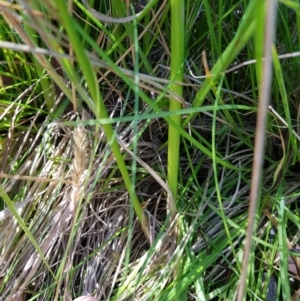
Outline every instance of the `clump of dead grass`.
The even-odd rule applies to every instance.
[[[13,152],[9,152],[12,157],[11,163],[5,165],[4,173],[14,177],[4,182],[4,186],[12,195],[21,216],[37,241],[50,264],[52,273],[44,266],[40,257],[12,215],[8,213],[1,220],[1,282],[3,299],[25,300],[38,295],[38,301],[56,295],[73,296],[79,293],[92,294],[102,300],[109,298],[114,287],[123,282],[123,260],[129,247],[127,239],[130,200],[116,167],[110,150],[101,133],[96,153],[92,152],[93,130],[80,125],[74,127],[58,127],[47,117],[34,138],[29,132],[23,134],[22,149],[17,149],[19,139],[10,145],[10,149],[15,149],[18,154],[27,150],[31,140],[30,152],[26,152],[23,163],[16,171],[13,166],[18,162],[18,156],[13,156]],[[153,237],[157,234],[165,217],[161,215],[161,206],[165,206],[163,190],[154,178],[142,172],[136,188],[141,198],[145,203]],[[138,260],[149,248],[139,225],[134,219],[130,256],[131,268],[138,264]],[[148,142],[139,142],[139,158],[156,168],[157,164],[165,164],[165,152],[153,152],[153,145]],[[61,120],[80,121],[83,114],[67,113]],[[124,143],[130,143],[132,127],[123,128]],[[17,195],[23,185],[23,190],[20,200]],[[52,283],[52,289],[48,288],[48,283]],[[160,203],[154,204],[159,197]],[[31,176],[27,181],[25,175]],[[155,121],[149,125],[155,126]],[[52,277],[56,274],[56,280]]]

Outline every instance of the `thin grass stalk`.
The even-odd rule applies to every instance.
[[[299,50],[300,48],[300,10],[297,10],[296,13],[297,19],[296,17],[297,23],[298,40],[298,44],[297,46]],[[299,121],[300,117],[300,110],[298,106],[297,126],[297,130],[296,130],[299,134],[300,130],[300,125]],[[298,68],[297,67],[298,79],[298,84],[300,87],[300,69]],[[300,93],[298,90],[298,97],[300,97]]]
[[[97,119],[104,118],[109,118],[98,85],[96,75],[89,59],[88,58],[77,33],[75,30],[74,19],[70,16],[65,4],[59,0],[55,0],[64,27],[68,35],[75,54],[77,58],[78,62],[82,69],[83,75],[86,81],[91,97],[94,101],[96,109],[95,114]],[[143,211],[135,192],[131,190],[132,184],[128,170],[123,158],[122,154],[113,129],[111,125],[107,124],[102,126],[112,150],[126,187],[128,191],[136,214],[141,224],[146,237],[149,239],[149,230],[146,216]]]
[[[282,283],[281,288],[282,286],[282,296],[283,300],[291,300],[291,295],[289,281],[289,277],[287,276],[289,271],[288,266],[288,259],[287,240],[288,240],[286,235],[285,206],[285,199],[283,195],[282,194],[282,185],[281,185],[278,192],[279,203],[278,218],[278,234],[279,246],[280,252],[279,250],[280,264],[280,276]]]
[[[184,0],[172,0],[171,3],[171,69],[170,76],[171,82],[183,82],[183,67],[185,47],[185,22],[184,18],[185,6]],[[168,184],[171,190],[172,196],[168,195],[168,201],[167,206],[168,214],[171,213],[171,221],[175,218],[178,180],[179,166],[180,159],[179,158],[180,133],[174,126],[169,124],[168,135]],[[172,111],[180,110],[182,107],[181,103],[174,99],[170,99],[169,111],[170,113],[170,119],[179,127],[181,127],[181,115],[172,115]],[[182,86],[174,83],[169,88],[178,95],[181,96],[183,91]],[[180,260],[175,268],[174,273],[175,278],[179,281],[182,271]],[[187,298],[182,294],[177,296],[178,300],[183,300]],[[177,239],[179,244],[181,234],[179,232]],[[180,231],[180,225],[177,230]]]
[[[139,58],[138,54],[139,50],[138,40],[137,25],[136,18],[133,22],[134,24],[134,59],[133,57],[134,63],[134,113],[133,134],[134,138],[132,143],[132,147],[134,155],[132,158],[131,170],[132,168],[131,182],[132,184],[130,188],[130,193],[135,194],[136,179],[137,167],[137,162],[136,158],[138,150],[137,148],[139,115],[139,94],[138,96],[139,88]],[[129,272],[129,268],[131,251],[132,240],[133,234],[133,213],[132,206],[130,206],[129,213],[128,229],[128,233],[126,245],[126,252],[124,262],[124,279],[126,279]],[[149,236],[150,242],[152,246],[152,237]],[[131,7],[133,14],[134,12],[133,6]]]
[[[293,134],[293,121],[292,121],[290,112],[288,95],[286,90],[286,86],[284,80],[284,76],[283,71],[280,64],[276,47],[272,46],[272,50],[274,66],[274,72],[276,80],[278,85],[278,89],[280,94],[280,98],[282,99],[281,105],[282,104],[284,110],[285,118],[289,130],[292,149],[296,151],[294,153],[298,154],[297,153],[297,142],[295,137]],[[293,166],[295,162],[291,162]],[[294,160],[295,161],[296,157]]]
[[[247,277],[249,274],[249,263],[251,252],[253,247],[252,238],[255,234],[256,211],[261,197],[261,179],[265,138],[265,131],[269,98],[272,78],[272,62],[271,58],[272,50],[272,46],[275,30],[276,8],[277,0],[270,0],[265,3],[266,10],[266,18],[264,46],[264,54],[265,60],[263,66],[263,72],[262,83],[259,92],[259,107],[257,119],[255,142],[255,148],[254,153],[251,184],[248,225],[246,242],[244,250],[244,258],[240,283],[237,299],[239,301],[245,300],[245,291],[248,284]]]
[[[177,1],[173,0],[171,3],[171,68],[170,77],[171,81],[182,82],[183,80],[183,67],[185,42],[184,39],[184,0]],[[172,193],[174,201],[175,199],[176,201],[179,166],[179,154],[180,134],[174,126],[169,124],[168,143],[168,184]],[[176,111],[181,109],[181,103],[174,99],[170,99],[169,112],[170,110],[170,118],[177,126],[181,127],[181,115],[172,115],[172,111]],[[172,84],[170,89],[180,96],[182,95],[182,86],[177,84]],[[168,209],[171,213],[176,211],[176,203],[168,203]]]
[[[216,57],[220,55],[219,53],[216,53],[217,51],[216,47],[220,47],[219,43],[217,41],[215,26],[213,23],[212,19],[212,14],[215,14],[215,12],[212,8],[212,4],[213,5],[215,4],[211,1],[205,0],[203,2],[205,13],[206,11],[206,18],[209,29],[210,41],[211,46],[210,49],[211,53],[210,54],[212,58],[212,61],[216,61]]]
[[[223,85],[223,83],[224,77],[222,77],[218,88],[215,92],[215,98],[216,96],[215,104],[215,108],[213,112],[212,131],[212,163],[213,167],[215,184],[217,196],[220,212],[220,216],[222,219],[228,241],[235,256],[236,257],[232,240],[224,209],[222,201],[222,199],[218,177],[218,172],[216,160],[215,161],[216,155],[216,144],[217,146],[216,137],[216,131],[217,133],[216,125],[217,111],[218,103],[221,102],[221,89]]]

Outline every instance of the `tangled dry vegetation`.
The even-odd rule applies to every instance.
[[[3,157],[2,169],[7,176],[14,175],[4,183],[5,190],[14,200],[18,201],[17,195],[22,195],[22,200],[17,203],[18,211],[38,243],[53,272],[61,269],[61,281],[55,289],[59,293],[61,288],[75,292],[80,288],[84,293],[92,293],[102,300],[108,300],[113,288],[122,281],[122,262],[125,256],[128,239],[128,224],[130,213],[130,201],[110,150],[102,132],[96,139],[92,128],[82,125],[72,128],[51,126],[49,118],[37,127],[35,115],[27,131],[20,133],[12,130],[11,139],[7,140],[7,156]],[[11,275],[2,292],[1,297],[6,300],[28,300],[31,294],[40,292],[40,299],[49,298],[48,293],[52,296],[53,292],[46,289],[51,277],[51,271],[46,268],[34,247],[15,219],[7,209],[1,214],[1,245],[2,249],[1,264],[2,278]],[[154,238],[165,218],[164,197],[162,189],[145,169],[137,173],[138,179],[136,189],[140,198],[144,203]],[[132,240],[130,244],[130,268],[134,269],[137,262],[149,247],[137,220],[132,218]],[[139,142],[138,158],[147,163],[150,169],[166,157],[153,142]],[[128,125],[120,130],[119,135],[126,144],[130,144],[132,127]],[[74,121],[82,120],[84,116],[84,109],[81,114],[70,112],[63,116],[63,120]],[[18,171],[14,170],[16,163],[23,156],[22,164],[18,166]],[[124,151],[128,161],[132,156]],[[162,171],[164,162],[161,161]]]

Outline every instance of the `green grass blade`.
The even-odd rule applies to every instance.
[[[170,75],[171,81],[175,81],[182,82],[183,78],[184,44],[185,46],[184,35],[184,2],[183,0],[171,1],[171,52],[172,50],[171,59],[171,71]],[[169,124],[168,143],[168,181],[174,200],[176,200],[179,165],[179,154],[180,134],[176,128]],[[179,128],[181,125],[181,115],[172,115],[172,111],[181,110],[181,103],[171,98],[169,108],[170,118]],[[182,95],[182,86],[177,84],[172,84],[170,89],[180,96]],[[176,210],[176,204],[169,204],[169,210],[172,211]]]
[[[249,4],[243,18],[241,23],[234,38],[230,43],[223,53],[214,66],[211,71],[212,77],[213,82],[215,83],[219,80],[221,73],[226,70],[226,69],[249,40],[253,34],[256,26],[256,19],[254,16],[256,8],[257,0],[252,0]],[[193,102],[193,107],[201,106],[209,91],[210,87],[209,79],[205,79],[204,83],[198,92]],[[189,119],[195,115],[192,114]]]

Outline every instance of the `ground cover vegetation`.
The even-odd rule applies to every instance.
[[[0,295],[0,300],[73,300],[81,296],[92,296],[98,300],[299,300],[299,207],[300,60],[300,5],[298,1],[265,1],[151,0],[147,1],[111,0],[104,1],[19,0],[0,2]]]

